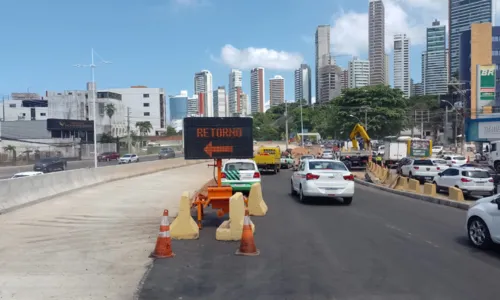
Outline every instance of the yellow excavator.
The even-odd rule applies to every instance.
[[[358,123],[354,127],[349,136],[352,143],[352,149],[349,151],[340,153],[340,160],[344,162],[349,169],[354,168],[365,168],[372,154],[371,147],[371,140],[367,133],[365,129],[362,125]],[[364,146],[362,151],[360,148],[357,139],[358,136],[362,137]]]

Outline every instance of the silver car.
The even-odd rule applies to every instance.
[[[326,159],[332,159],[333,157],[333,152],[330,150],[324,150],[322,154],[321,158]]]

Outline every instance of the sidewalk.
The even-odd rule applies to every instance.
[[[30,300],[35,299],[114,299],[119,300],[132,299],[136,289],[151,261],[148,257],[155,245],[163,209],[169,209],[171,217],[177,214],[181,192],[197,190],[213,176],[212,170],[204,163],[125,180],[118,181],[65,195],[0,216],[0,267],[0,299]]]

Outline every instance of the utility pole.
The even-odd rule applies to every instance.
[[[365,120],[365,130],[368,131],[368,127],[367,114],[368,110],[366,107],[364,113],[365,113],[364,120],[365,118],[364,122]]]
[[[455,146],[457,153],[458,147],[458,113],[457,108],[454,109],[456,110],[455,117]]]
[[[449,135],[448,130],[448,106],[446,103],[445,110],[445,126],[444,128],[445,142],[444,144],[447,145],[449,144],[448,139]]]
[[[300,102],[300,106],[301,122],[301,140],[300,138],[301,142],[301,143],[303,147],[304,130],[303,123],[303,116],[302,105],[303,107],[302,101],[304,101],[304,99],[301,99]]]
[[[413,138],[414,134],[414,129],[416,121],[416,109],[413,113],[413,116],[411,118],[412,122],[411,123],[411,138]]]
[[[2,121],[6,122],[5,121],[5,97],[2,97],[3,111],[3,116]]]
[[[127,107],[127,125],[128,143],[128,153],[131,153],[131,137],[130,122],[131,108],[129,107]]]
[[[289,137],[288,128],[288,116],[287,103],[285,100],[285,132],[286,146],[285,151],[289,148],[288,141]]]

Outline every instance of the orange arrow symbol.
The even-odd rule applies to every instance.
[[[204,150],[211,158],[213,153],[232,153],[233,151],[233,146],[213,146],[211,141],[209,143],[204,149]]]

